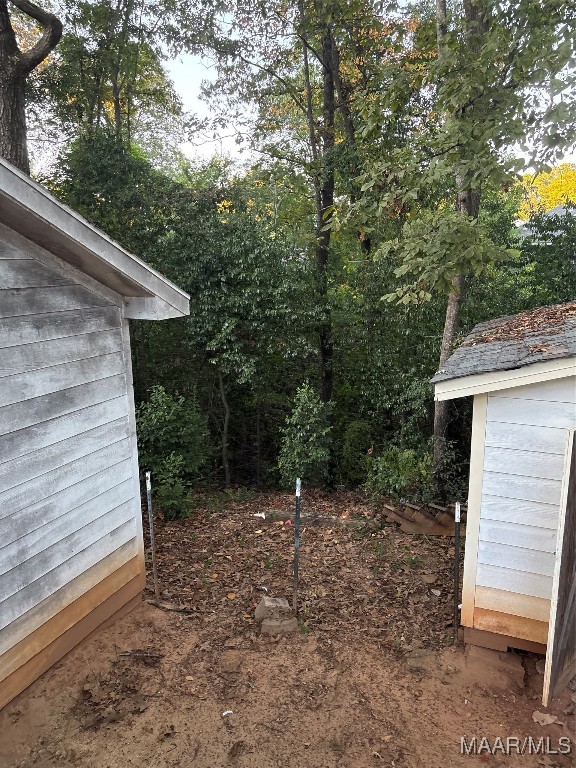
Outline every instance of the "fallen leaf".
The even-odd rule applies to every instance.
[[[194,680],[193,676],[189,675],[186,675],[185,680],[188,681],[192,681]]]
[[[210,577],[211,580],[217,580],[219,576],[217,573],[212,573]]]
[[[234,593],[228,593],[227,596],[228,599],[232,600],[236,598],[236,594]]]
[[[538,724],[544,726],[552,724],[558,721],[556,716],[541,712],[537,710],[533,712],[532,717],[533,721]]]

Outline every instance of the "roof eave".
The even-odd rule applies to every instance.
[[[127,317],[131,316],[131,311],[137,312],[140,319],[162,319],[168,317],[181,317],[189,314],[189,295],[140,259],[124,249],[78,214],[61,203],[43,188],[0,157],[0,221],[23,236],[41,246],[126,299]],[[142,299],[137,310],[135,304],[129,309],[130,302],[137,297]]]
[[[443,380],[435,383],[435,400],[439,401],[455,399],[461,397],[485,393],[572,376],[576,376],[576,356],[572,356],[535,363],[513,369],[486,372],[462,377]]]

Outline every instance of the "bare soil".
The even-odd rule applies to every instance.
[[[302,511],[322,520],[305,519],[302,534],[299,634],[277,638],[261,637],[253,620],[254,609],[264,593],[292,599],[292,498],[282,494],[263,494],[243,500],[241,494],[199,497],[193,517],[177,522],[156,521],[162,601],[185,612],[162,610],[145,601],[129,615],[85,641],[0,713],[0,767],[68,768],[79,765],[88,768],[224,768],[368,768],[376,765],[397,768],[446,768],[471,765],[574,766],[576,755],[460,755],[461,737],[471,738],[548,737],[553,749],[561,736],[576,739],[573,690],[567,689],[547,710],[558,721],[542,727],[531,717],[540,707],[542,680],[537,656],[522,653],[527,683],[521,689],[504,675],[484,678],[466,667],[462,644],[452,644],[452,540],[406,535],[390,524],[379,528],[362,499],[352,494],[307,494]]]

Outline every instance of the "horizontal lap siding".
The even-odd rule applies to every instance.
[[[83,587],[71,589],[68,585],[94,586],[88,574],[98,572],[100,580],[106,577],[106,567],[116,569],[140,555],[139,501],[136,497],[121,311],[118,306],[6,244],[0,243],[0,646],[4,652],[57,615],[72,600],[78,600]]]
[[[576,424],[576,381],[573,377],[504,390],[488,396],[485,449],[476,580],[478,595],[475,626],[481,627],[483,611],[497,611],[505,625],[507,614],[542,621],[551,596],[556,544],[556,533],[567,430]]]

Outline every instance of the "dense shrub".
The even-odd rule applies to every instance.
[[[154,481],[154,489],[159,506],[167,517],[174,518],[184,514],[184,499],[192,483],[201,479],[202,473],[211,454],[206,417],[200,413],[195,399],[171,395],[159,384],[150,389],[149,399],[138,406],[136,410],[139,455],[141,471],[151,470]]]
[[[371,459],[368,477],[365,487],[374,505],[378,506],[383,497],[388,497],[394,499],[419,500],[424,501],[431,500],[433,493],[433,458],[430,452],[418,452],[412,449],[405,449],[392,445],[385,450],[382,454]]]
[[[313,388],[307,382],[297,390],[292,411],[286,421],[286,425],[282,432],[282,439],[278,465],[283,485],[291,488],[299,476],[307,486],[323,486],[328,482],[331,455],[332,431],[330,423],[331,405],[322,402]]]

